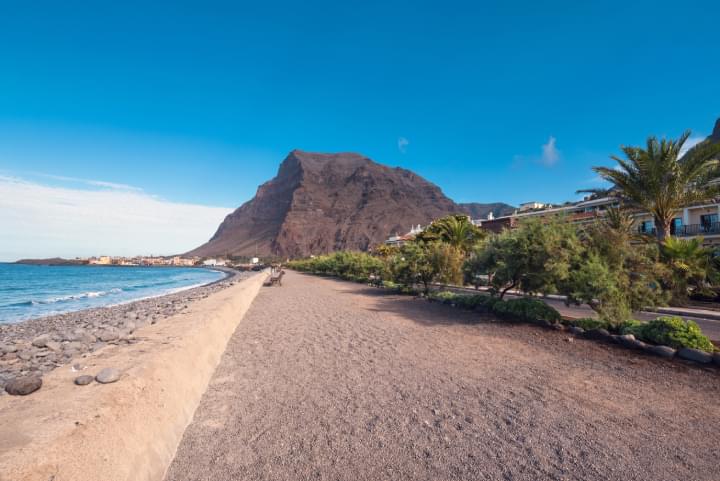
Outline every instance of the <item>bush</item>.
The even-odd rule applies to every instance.
[[[676,316],[663,316],[651,321],[644,323],[640,323],[636,321],[625,326],[621,331],[625,334],[632,334],[637,338],[650,343],[669,346],[678,349],[687,347],[697,349],[708,352],[712,352],[715,348],[708,338],[704,335],[699,327],[694,321],[686,320]]]
[[[605,329],[609,331],[611,330],[610,324],[606,321],[601,319],[589,318],[580,318],[580,319],[569,321],[568,324],[581,328],[585,330],[598,329]]]
[[[560,322],[561,316],[558,311],[540,300],[529,298],[520,298],[499,302],[495,302],[492,309],[495,314],[502,318],[525,322],[546,322],[552,324]]]

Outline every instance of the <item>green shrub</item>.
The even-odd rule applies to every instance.
[[[519,321],[536,323],[545,321],[552,324],[560,322],[561,316],[559,312],[539,299],[525,298],[520,298],[503,301],[497,301],[493,304],[492,311],[497,315],[502,318]]]
[[[596,329],[601,329],[611,330],[610,324],[606,321],[601,319],[591,318],[580,318],[580,319],[569,321],[568,324],[587,330]]]
[[[454,303],[459,296],[455,293],[450,291],[437,291],[429,293],[428,297],[432,300],[446,304],[450,304]]]
[[[627,325],[621,330],[625,334],[632,334],[637,338],[650,343],[669,346],[678,349],[686,347],[702,350],[708,352],[712,352],[715,348],[708,338],[704,335],[699,327],[694,321],[686,320],[676,316],[663,316],[645,323],[635,322]]]

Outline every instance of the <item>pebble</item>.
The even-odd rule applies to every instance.
[[[42,379],[38,376],[27,376],[25,377],[14,378],[5,385],[5,390],[8,394],[15,395],[28,395],[38,390],[42,385]]]
[[[47,343],[52,341],[52,337],[48,334],[44,334],[37,337],[32,340],[32,345],[36,347],[41,348],[46,347]]]
[[[118,331],[113,328],[110,329],[107,329],[101,332],[97,337],[101,340],[99,341],[107,342],[111,341],[116,340],[120,337]]]
[[[104,368],[95,377],[96,381],[103,384],[116,382],[120,377],[121,373],[118,369],[112,368]]]
[[[81,386],[89,384],[94,380],[93,376],[89,375],[82,375],[75,378],[74,381],[75,384]]]

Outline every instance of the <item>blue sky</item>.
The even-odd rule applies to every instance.
[[[675,136],[688,127],[698,136],[708,135],[720,111],[717,23],[719,2],[576,2],[411,2],[200,2],[194,3],[98,2],[21,2],[3,5],[0,17],[0,175],[44,186],[84,189],[115,188],[66,178],[121,184],[166,202],[233,208],[252,197],[258,184],[274,176],[279,163],[291,149],[360,152],[382,163],[407,167],[434,182],[456,201],[520,203],[529,200],[557,202],[576,198],[575,189],[597,186],[590,166],[607,163],[620,144],[638,144],[651,134]]]

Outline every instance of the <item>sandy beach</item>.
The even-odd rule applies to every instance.
[[[289,272],[281,288],[263,289],[233,336],[169,469],[166,481],[233,480],[561,480],[719,480],[720,380],[716,369],[665,360],[579,338],[568,342],[568,334],[533,326],[501,323],[474,313],[387,293],[361,285]]]
[[[132,342],[108,342],[103,348],[84,353],[44,374],[42,389],[27,396],[0,396],[0,481],[133,481],[161,479],[168,464],[230,337],[260,288],[265,275],[252,275],[244,280],[237,278],[207,287],[172,295],[174,300],[183,299],[181,307],[164,313],[154,324],[150,322],[134,330]],[[73,381],[80,375],[94,376],[108,367],[120,373],[119,380],[110,384],[75,385]],[[131,308],[137,311],[168,300],[159,299],[142,301],[143,305],[121,306],[117,312]]]

